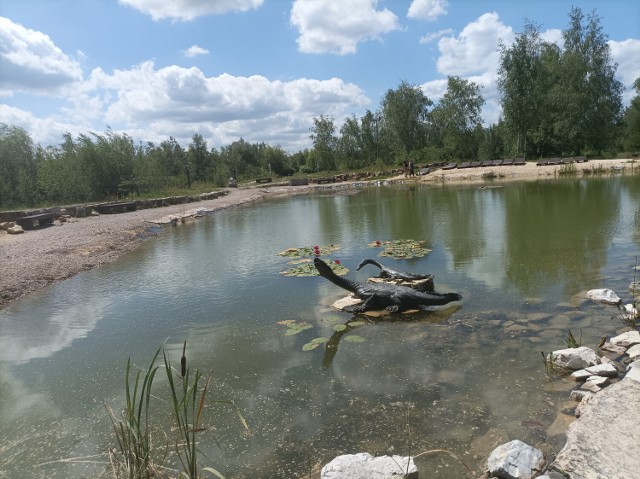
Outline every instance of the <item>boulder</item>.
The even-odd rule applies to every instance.
[[[569,348],[552,352],[549,356],[550,361],[555,365],[570,370],[577,370],[600,364],[601,360],[595,351],[587,347],[583,346],[578,348]]]
[[[543,453],[539,450],[519,440],[513,440],[496,448],[491,454],[487,462],[487,468],[492,475],[502,479],[528,479],[536,477],[544,468],[546,463]]]
[[[640,428],[630,426],[640,424],[640,383],[626,379],[610,386],[595,395],[581,407],[581,417],[571,424],[567,431],[567,442],[552,465],[552,469],[565,472],[567,477],[574,479],[580,478],[605,479],[635,479],[640,469]]]
[[[15,226],[16,223],[12,221],[8,221],[10,222],[4,222],[0,223],[0,230],[2,230],[6,231],[10,228],[14,226]]]
[[[23,228],[19,225],[17,225],[17,224],[13,226],[8,228],[7,231],[8,234],[19,234],[24,233],[24,232]]]
[[[397,479],[401,477],[409,479],[418,479],[418,471],[414,463],[412,458],[397,455],[374,457],[367,453],[360,453],[356,454],[339,456],[334,459],[323,467],[321,471],[321,479]]]
[[[610,339],[610,343],[616,346],[627,348],[636,344],[640,344],[640,332],[636,330],[632,330],[621,334]]]
[[[621,303],[621,298],[613,291],[609,289],[592,289],[587,292],[587,297],[595,301],[607,304],[617,305]]]

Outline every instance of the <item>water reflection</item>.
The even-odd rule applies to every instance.
[[[592,345],[621,328],[613,313],[579,298],[580,291],[606,285],[624,295],[632,278],[638,243],[639,184],[636,178],[514,184],[497,189],[470,187],[368,188],[355,191],[280,199],[221,212],[194,224],[170,228],[122,259],[32,295],[0,311],[0,434],[5,440],[0,447],[0,477],[96,477],[106,473],[103,466],[58,461],[103,453],[113,444],[102,398],[116,409],[123,399],[123,375],[127,357],[143,368],[163,343],[175,362],[186,339],[190,365],[214,374],[213,397],[235,400],[249,422],[252,433],[246,436],[229,409],[207,406],[204,420],[213,428],[200,438],[208,463],[233,477],[302,477],[308,470],[309,459],[315,465],[344,452],[406,453],[438,448],[450,448],[474,466],[500,441],[517,437],[553,454],[558,435],[550,428],[566,405],[566,383],[547,380],[539,352],[563,347],[567,329],[582,333],[583,344]],[[434,274],[436,291],[460,291],[464,300],[455,308],[405,321],[379,321],[339,334],[333,326],[353,322],[353,314],[332,310],[331,306],[345,291],[319,277],[293,278],[278,274],[287,268],[287,260],[276,253],[290,247],[337,244],[342,248],[331,256],[350,269],[349,277],[362,283],[371,272],[355,270],[360,261],[379,252],[366,246],[376,240],[417,239],[433,250],[428,256],[406,260],[384,260],[397,269]],[[437,472],[438,478],[460,477],[466,472],[447,458],[422,457],[418,465]],[[313,327],[291,337],[284,334],[283,319],[309,323]],[[328,346],[302,352],[303,346],[316,337],[330,337]],[[363,337],[362,344],[344,341],[349,333]],[[224,446],[222,452],[215,447],[213,436]],[[158,401],[158,416],[166,414]]]

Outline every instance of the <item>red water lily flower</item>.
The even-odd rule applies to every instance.
[[[340,265],[341,263],[339,259],[337,259],[334,261],[336,265]]]

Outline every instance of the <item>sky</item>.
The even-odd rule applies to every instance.
[[[37,145],[61,145],[64,134],[104,134],[108,129],[129,135],[136,144],[159,143],[173,137],[186,148],[196,133],[203,136],[209,148],[219,149],[239,140],[278,146],[291,153],[312,147],[310,136],[314,117],[329,116],[339,130],[346,117],[379,111],[386,91],[398,88],[402,81],[418,87],[436,103],[445,92],[447,77],[454,75],[477,83],[486,102],[481,113],[486,126],[500,119],[499,93],[496,84],[500,44],[509,46],[528,21],[537,24],[545,40],[561,44],[572,6],[578,6],[585,15],[595,12],[608,39],[612,60],[618,64],[617,77],[625,87],[623,98],[626,107],[634,94],[632,84],[640,75],[640,0],[155,0],[0,0],[0,123],[24,128]]]

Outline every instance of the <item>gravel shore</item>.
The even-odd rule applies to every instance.
[[[246,188],[230,189],[227,195],[212,200],[116,214],[74,219],[61,224],[56,221],[54,226],[29,231],[19,235],[9,235],[4,231],[0,232],[0,307],[38,289],[81,272],[112,261],[135,248],[154,234],[149,231],[155,223],[164,224],[181,217],[191,218],[199,211],[211,212],[279,195],[302,194],[312,191],[316,186],[275,186],[266,188]],[[558,176],[559,166],[537,166],[533,164],[457,170],[438,170],[426,176],[407,179],[400,176],[393,180],[426,183],[484,183],[482,175],[494,171],[498,176],[492,184],[524,180],[552,179]],[[626,160],[593,160],[586,163],[575,164],[578,169],[604,167],[609,169],[613,167],[629,169],[632,165]]]

